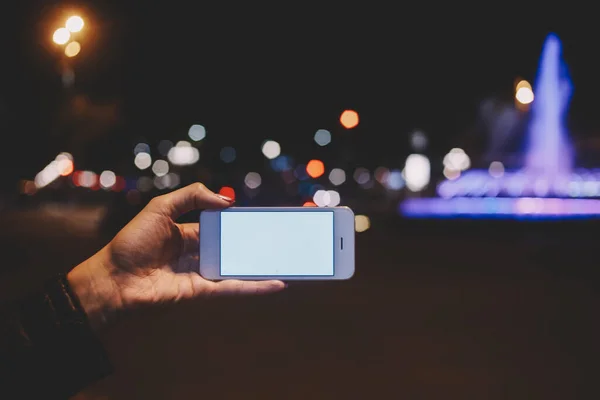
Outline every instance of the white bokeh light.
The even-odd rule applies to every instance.
[[[330,181],[333,185],[338,186],[344,183],[346,179],[346,174],[344,170],[339,168],[334,168],[330,171],[329,178]]]
[[[200,158],[199,150],[186,141],[179,141],[176,145],[169,150],[167,157],[172,164],[180,166],[191,165],[195,164]]]
[[[410,191],[417,192],[423,190],[429,184],[430,180],[431,168],[429,159],[425,156],[420,154],[412,154],[408,156],[405,164],[404,173],[404,178],[406,186]]]
[[[262,183],[262,179],[260,175],[256,172],[249,172],[245,177],[244,181],[246,186],[251,189],[255,189],[259,187]]]
[[[199,141],[203,140],[206,136],[206,130],[204,126],[197,124],[193,124],[190,128],[188,132],[188,136],[194,141]]]
[[[158,177],[161,177],[165,175],[169,172],[169,165],[167,161],[163,160],[156,160],[152,166],[152,170],[154,174]]]
[[[460,171],[464,171],[470,168],[471,164],[470,157],[466,154],[464,150],[460,148],[453,148],[444,157],[443,162],[444,167],[450,170]]]
[[[104,189],[109,189],[113,187],[116,183],[116,174],[112,171],[106,170],[101,173],[99,179],[100,186]]]
[[[271,159],[273,159],[277,157],[281,154],[281,148],[278,142],[271,140],[265,141],[262,147],[262,152],[266,158]]]
[[[134,161],[135,166],[140,170],[144,170],[148,168],[152,165],[152,158],[149,153],[141,152],[136,154]]]

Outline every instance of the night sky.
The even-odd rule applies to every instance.
[[[409,152],[409,133],[418,128],[430,135],[433,156],[447,151],[474,123],[479,102],[491,95],[511,100],[515,78],[533,80],[544,37],[553,30],[561,37],[575,87],[570,124],[579,134],[594,135],[600,125],[595,96],[600,90],[600,58],[596,54],[598,33],[590,25],[569,20],[564,8],[552,13],[531,13],[518,9],[501,9],[500,3],[480,9],[441,9],[425,4],[377,6],[369,3],[345,3],[339,7],[284,2],[273,8],[246,2],[242,6],[229,4],[215,6],[212,2],[173,2],[91,1],[73,6],[87,21],[81,52],[72,63],[77,78],[73,92],[64,91],[57,65],[62,51],[51,43],[52,32],[62,24],[61,9],[69,9],[69,4],[49,1],[27,1],[3,6],[6,34],[0,91],[0,108],[4,170],[9,177],[29,179],[60,151],[71,151],[85,161],[81,168],[100,169],[111,168],[122,174],[133,172],[131,150],[137,141],[183,140],[190,125],[197,122],[207,127],[207,143],[202,155],[207,163],[218,158],[218,151],[224,144],[251,150],[257,154],[247,156],[247,163],[259,162],[261,141],[271,138],[280,141],[284,152],[293,148],[296,157],[310,157],[315,147],[311,136],[322,127],[351,142],[357,161],[367,167],[400,164]],[[94,133],[87,123],[69,134],[79,136],[80,149],[72,150],[61,115],[72,96],[86,95],[94,105],[117,105],[118,119]],[[346,107],[359,111],[362,124],[352,132],[342,132],[337,118]]]

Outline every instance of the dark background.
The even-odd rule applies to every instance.
[[[275,139],[297,159],[345,160],[347,166],[400,168],[411,150],[409,136],[416,128],[427,133],[432,167],[441,171],[441,157],[452,147],[462,145],[476,164],[486,140],[473,131],[481,101],[492,97],[511,103],[519,77],[533,82],[544,37],[552,31],[560,36],[575,89],[568,122],[573,140],[588,142],[591,154],[600,123],[596,97],[600,87],[596,24],[584,18],[592,11],[545,5],[487,3],[477,7],[392,3],[387,6],[370,4],[243,3],[95,1],[76,4],[45,1],[22,1],[2,5],[2,61],[0,65],[0,226],[3,298],[11,300],[55,272],[68,270],[100,248],[137,209],[99,192],[79,197],[67,207],[57,194],[32,203],[18,194],[19,181],[32,178],[61,151],[72,152],[78,169],[111,170],[128,177],[135,177],[132,149],[139,141],[185,140],[189,125],[201,122],[207,129],[199,167],[218,177],[207,183],[215,191],[222,185],[240,186],[240,174],[221,165],[217,154],[222,146],[235,146],[244,172],[265,168],[260,146],[265,139]],[[117,372],[77,397],[89,399],[244,398],[582,399],[597,398],[598,322],[597,221],[412,221],[396,215],[396,199],[348,189],[341,202],[371,216],[371,230],[357,234],[357,274],[350,282],[293,284],[284,293],[257,299],[232,299],[182,305],[139,315],[103,335]],[[72,61],[77,80],[72,90],[64,90],[58,68],[61,53],[50,39],[64,11],[75,9],[87,18],[81,53]],[[95,116],[79,120],[70,114],[76,97],[82,95],[98,108]],[[344,132],[337,121],[342,110],[357,109],[362,120],[356,129]],[[116,220],[99,233],[95,228],[99,218],[87,206],[106,205]],[[332,130],[334,150],[319,149],[311,139],[317,128]],[[258,206],[288,201],[266,195],[255,200]],[[277,193],[277,187],[266,185],[266,193]]]

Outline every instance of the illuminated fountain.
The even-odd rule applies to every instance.
[[[600,215],[600,170],[582,170],[573,168],[573,154],[565,126],[566,114],[572,91],[571,83],[564,63],[561,58],[561,45],[557,36],[549,35],[544,44],[535,85],[535,99],[531,105],[531,119],[527,132],[525,164],[521,170],[512,171],[494,170],[467,170],[454,179],[443,180],[437,187],[438,198],[424,198],[408,199],[400,204],[400,211],[403,215],[416,217],[435,216],[513,216],[556,217]]]

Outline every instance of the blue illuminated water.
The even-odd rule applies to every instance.
[[[543,176],[552,181],[559,177],[570,174],[573,164],[573,155],[566,128],[566,114],[572,91],[572,85],[564,62],[561,56],[561,44],[559,38],[552,33],[545,40],[539,64],[538,73],[534,87],[535,98],[531,106],[531,119],[528,129],[528,141],[526,150],[525,173]]]

